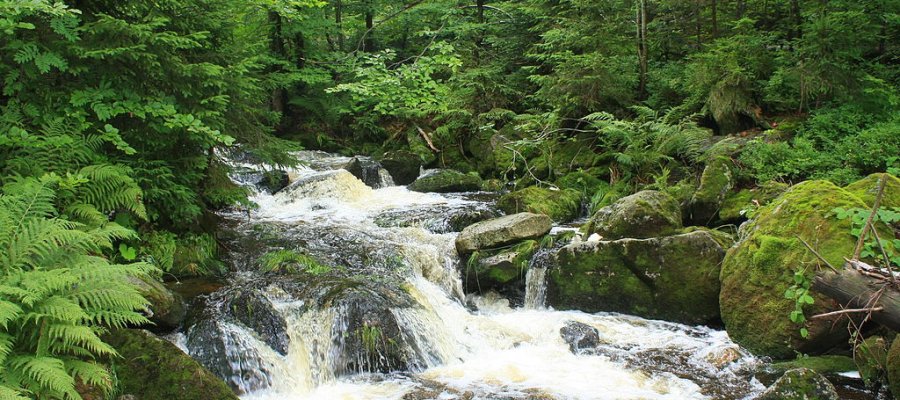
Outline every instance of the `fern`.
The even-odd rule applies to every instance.
[[[78,380],[108,391],[113,383],[109,373],[96,359],[116,355],[115,350],[100,339],[100,335],[113,328],[148,322],[140,313],[146,306],[146,301],[128,281],[128,277],[149,274],[153,268],[145,264],[115,265],[98,255],[117,238],[126,234],[121,227],[99,226],[94,227],[60,218],[54,207],[55,191],[63,180],[49,175],[41,180],[23,179],[4,186],[0,195],[0,316],[0,400],[30,397],[80,399],[74,387]]]

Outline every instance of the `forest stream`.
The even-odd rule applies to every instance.
[[[240,162],[233,179],[254,189],[255,210],[225,213],[232,273],[226,286],[206,299],[203,310],[191,319],[188,330],[175,339],[183,349],[226,380],[245,400],[284,399],[733,399],[751,398],[765,388],[751,374],[759,361],[730,341],[725,331],[643,319],[629,315],[552,310],[543,305],[544,276],[538,252],[526,273],[525,306],[513,307],[501,296],[465,297],[451,225],[460,216],[494,211],[492,198],[482,193],[450,194],[417,193],[392,184],[389,174],[372,171],[374,189],[341,168],[351,159],[320,152],[300,152],[304,166],[290,172],[292,184],[274,195],[255,189],[262,167]],[[267,252],[287,249],[307,254],[333,267],[302,279],[259,272],[259,259]],[[590,349],[579,349],[562,338],[561,329],[595,327],[598,336]]]

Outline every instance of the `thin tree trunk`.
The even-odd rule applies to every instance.
[[[638,46],[639,64],[639,78],[638,97],[642,99],[646,98],[646,88],[648,68],[647,32],[647,0],[639,0],[636,19]]]
[[[694,5],[695,22],[696,38],[696,43],[697,49],[700,49],[702,45],[702,15],[701,0],[695,0]]]
[[[374,12],[372,2],[368,0],[367,7],[365,13],[365,23],[366,29],[365,34],[366,36],[364,42],[364,51],[371,52],[375,50],[374,37],[373,38],[374,32]]]
[[[342,13],[343,5],[342,0],[335,0],[334,8],[335,14],[335,23],[337,30],[337,47],[338,51],[344,51],[344,34],[342,24]]]
[[[288,56],[285,53],[285,48],[282,33],[282,21],[280,15],[274,11],[268,11],[268,20],[271,26],[270,37],[270,50],[274,56],[284,59]],[[278,87],[273,90],[271,102],[271,107],[273,111],[283,114],[285,110],[286,100],[286,94],[283,88]]]
[[[789,34],[788,39],[799,38],[802,36],[802,30],[801,26],[803,21],[802,20],[801,10],[799,0],[790,0],[790,11],[794,26],[789,30]]]
[[[711,0],[711,17],[712,31],[711,33],[713,38],[716,38],[718,35],[717,11],[717,0]]]

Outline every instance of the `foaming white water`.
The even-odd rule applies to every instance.
[[[238,359],[248,364],[241,368],[265,370],[266,389],[242,395],[244,400],[305,399],[397,399],[421,389],[423,381],[446,387],[437,398],[455,400],[460,392],[471,392],[475,399],[516,398],[541,395],[556,399],[710,399],[699,382],[660,368],[648,368],[639,361],[657,354],[678,354],[678,361],[705,377],[734,379],[736,367],[756,362],[728,340],[724,332],[618,315],[544,310],[545,267],[532,265],[527,274],[526,309],[511,309],[504,299],[474,298],[479,311],[474,312],[461,305],[462,288],[456,267],[458,261],[453,243],[456,234],[436,234],[419,226],[385,227],[375,223],[375,217],[387,211],[434,206],[451,207],[468,205],[472,202],[442,195],[411,192],[404,187],[370,188],[347,171],[336,169],[351,159],[312,152],[310,166],[290,171],[292,185],[276,194],[256,193],[252,199],[260,206],[251,213],[254,220],[288,224],[304,222],[333,228],[339,232],[356,232],[370,240],[395,247],[413,273],[403,287],[417,305],[390,309],[421,360],[422,369],[409,375],[335,376],[331,363],[335,334],[340,334],[342,321],[340,309],[304,310],[283,299],[275,305],[287,316],[290,345],[286,356],[276,353],[241,326],[228,326],[231,350],[257,355]],[[574,354],[560,335],[560,329],[574,321],[597,329],[602,351]],[[723,364],[712,361],[728,350],[737,354],[733,362]]]

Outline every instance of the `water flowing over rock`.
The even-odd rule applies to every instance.
[[[596,233],[608,240],[612,240],[624,238],[648,238],[672,234],[682,227],[682,218],[679,204],[670,196],[659,191],[645,190],[623,198],[610,205],[599,210],[593,215],[586,228],[588,234]]]
[[[495,248],[524,240],[538,238],[550,232],[551,226],[550,218],[542,214],[524,213],[518,213],[474,224],[464,229],[456,239],[456,249],[461,254],[468,254],[478,250]]]
[[[545,215],[519,214],[475,223],[457,234],[462,225],[496,215],[495,195],[418,193],[401,186],[371,188],[343,168],[351,159],[303,151],[305,165],[291,172],[294,183],[274,195],[258,191],[253,199],[260,207],[247,212],[224,213],[222,240],[231,274],[223,288],[197,299],[203,304],[191,313],[177,342],[247,400],[360,398],[383,399],[469,398],[474,399],[740,399],[761,391],[762,387],[742,372],[757,362],[744,352],[724,363],[709,361],[734,346],[722,332],[613,314],[591,315],[576,311],[561,312],[543,308],[544,278],[554,250],[568,240],[541,239],[552,226]],[[529,252],[522,252],[508,264],[519,266],[514,279],[518,301],[488,294],[465,297],[456,238],[489,256],[507,251],[497,247],[529,244]],[[559,334],[572,322],[586,325],[597,337],[581,344],[585,351],[574,355]],[[477,312],[467,307],[467,299],[477,306]],[[523,296],[526,308],[510,308],[521,304]]]

